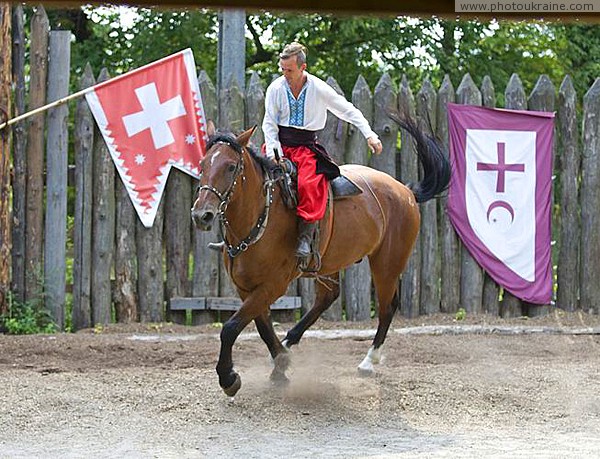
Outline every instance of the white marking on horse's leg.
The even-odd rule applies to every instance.
[[[382,358],[381,351],[381,347],[375,350],[372,345],[368,351],[365,357],[358,367],[359,372],[366,374],[373,374],[375,371],[373,365],[381,362]]]
[[[284,339],[282,342],[283,347],[289,350],[290,348],[291,350],[291,345],[289,345],[289,343],[287,339]]]

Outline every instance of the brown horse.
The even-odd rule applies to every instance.
[[[232,346],[243,329],[253,320],[274,361],[274,368],[271,377],[274,381],[287,381],[285,372],[289,364],[288,348],[299,342],[303,334],[333,302],[339,296],[338,271],[368,256],[379,307],[379,325],[371,347],[359,367],[362,372],[373,372],[373,363],[379,363],[381,348],[398,305],[398,280],[406,265],[419,231],[420,213],[417,203],[429,200],[448,186],[451,166],[436,142],[424,134],[411,122],[404,121],[396,115],[389,115],[416,139],[418,157],[423,169],[423,180],[407,187],[385,173],[361,165],[343,165],[341,171],[363,190],[362,194],[334,201],[333,209],[321,226],[320,246],[323,260],[317,275],[327,277],[331,282],[317,282],[315,304],[288,333],[282,343],[276,335],[270,318],[270,305],[285,293],[290,282],[305,274],[298,269],[295,251],[297,236],[297,224],[295,212],[284,205],[279,189],[264,171],[273,164],[257,155],[247,146],[254,129],[246,131],[237,137],[230,135],[212,135],[207,147],[207,153],[201,164],[202,175],[198,194],[192,209],[192,217],[198,229],[209,230],[217,219],[225,241],[224,259],[226,268],[244,304],[222,327],[219,359],[216,368],[220,385],[227,395],[234,396],[241,387],[241,378],[233,367]]]

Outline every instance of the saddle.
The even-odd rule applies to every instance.
[[[271,170],[272,178],[277,179],[282,193],[282,197],[285,204],[289,209],[296,209],[298,202],[297,179],[297,167],[289,158],[284,158]],[[354,182],[344,175],[341,175],[329,181],[329,186],[334,200],[341,199],[358,195],[364,192]]]
[[[337,200],[358,195],[364,192],[355,183],[346,176],[341,175],[329,181],[328,186],[328,201],[326,214],[323,220],[318,223],[317,228],[313,236],[311,244],[311,249],[312,255],[305,266],[302,262],[299,266],[299,269],[306,274],[311,274],[315,275],[320,269],[321,265],[321,255],[320,251],[322,222],[325,222],[325,227],[331,227],[333,214],[331,208],[332,200]],[[280,187],[282,199],[287,207],[292,210],[296,209],[298,202],[297,177],[297,166],[289,158],[282,158],[270,172],[271,178],[276,180]]]

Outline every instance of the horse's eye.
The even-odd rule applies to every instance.
[[[234,164],[230,164],[228,167],[228,172],[233,173],[235,171],[236,167],[236,165]]]

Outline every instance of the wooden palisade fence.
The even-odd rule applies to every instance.
[[[216,235],[197,232],[192,227],[189,212],[196,182],[173,168],[154,226],[148,230],[140,224],[83,98],[76,103],[73,132],[67,132],[67,106],[34,117],[13,129],[13,213],[12,290],[18,302],[38,298],[43,284],[45,303],[61,327],[65,322],[65,294],[72,284],[65,279],[65,260],[73,258],[72,322],[75,329],[116,321],[186,321],[186,311],[169,308],[172,297],[231,297],[236,293],[223,268],[219,254],[206,248],[207,242],[216,240]],[[557,244],[555,260],[558,280],[557,306],[570,311],[580,308],[599,313],[600,213],[600,78],[583,97],[583,113],[577,114],[577,99],[570,76],[565,77],[558,92],[548,78],[542,75],[528,98],[516,73],[505,88],[506,108],[556,111],[555,163],[560,182],[555,184],[556,207],[554,227]],[[363,112],[383,141],[383,154],[371,158],[360,131],[330,115],[321,139],[337,162],[367,164],[407,182],[419,180],[419,170],[413,144],[385,114],[387,108],[394,107],[413,116],[422,127],[448,145],[447,102],[496,107],[494,87],[487,76],[479,88],[467,73],[456,88],[447,76],[437,90],[428,79],[414,95],[405,76],[397,88],[390,75],[384,74],[372,92],[363,77],[359,77],[349,98]],[[469,313],[509,316],[544,313],[548,308],[525,304],[496,285],[460,243],[444,212],[445,196],[422,205],[422,229],[412,257],[400,283],[401,314],[408,317],[439,312],[453,313],[462,307]],[[29,110],[65,94],[68,77],[69,42],[63,32],[48,32],[47,16],[40,7],[32,19]],[[219,129],[237,132],[262,121],[265,86],[254,73],[243,90],[235,82],[218,93],[207,74],[201,71],[199,81],[207,118],[216,119]],[[331,320],[369,320],[373,304],[368,263],[365,259],[342,273],[341,297],[324,316]],[[24,112],[23,22],[15,19],[13,26],[15,113]],[[73,138],[75,161],[73,229],[73,249],[67,253],[67,138]],[[302,297],[302,310],[312,306],[313,280],[303,279],[292,284],[287,294]],[[225,312],[193,310],[191,323],[200,324],[225,318]],[[105,70],[99,71],[97,81],[88,65],[80,80],[81,89],[110,77]],[[273,312],[276,320],[294,319],[288,312]],[[259,128],[253,139],[256,147],[262,143],[263,135]],[[327,83],[342,92],[332,77]],[[578,115],[584,121],[579,133]]]

